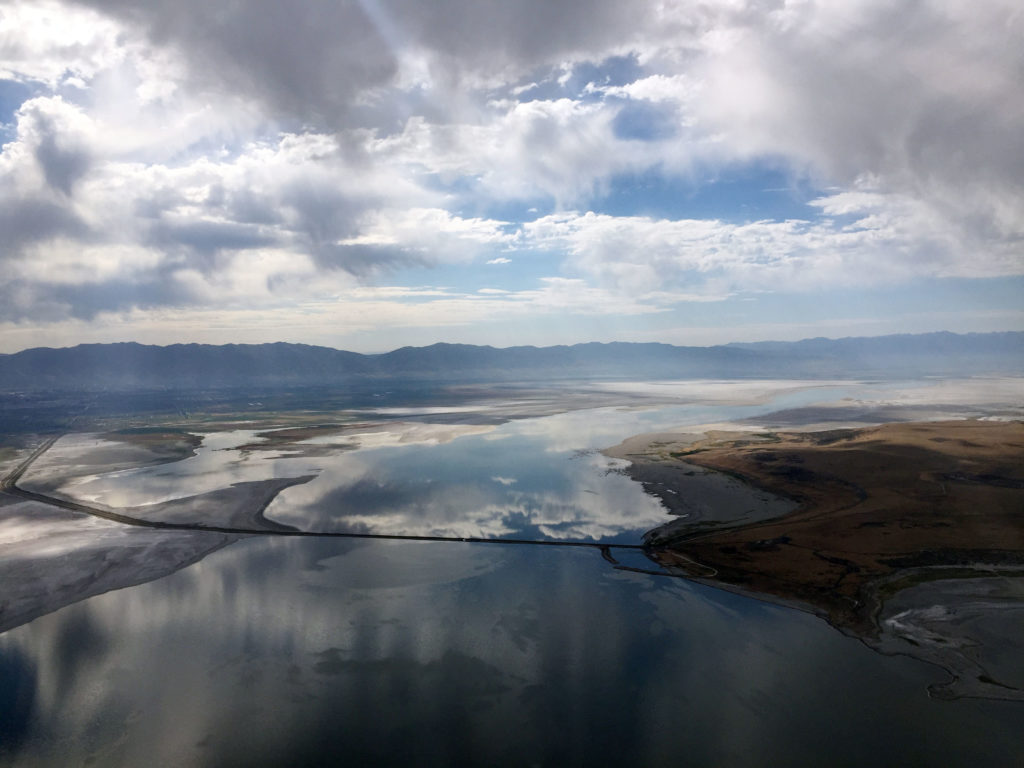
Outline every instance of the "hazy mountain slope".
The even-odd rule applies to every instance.
[[[970,374],[992,372],[1024,372],[1024,332],[1010,332],[961,335],[945,332],[917,335],[903,334],[878,337],[854,337],[838,339],[816,338],[793,342],[767,342],[727,345],[731,347],[762,353],[780,361],[785,360],[811,375],[829,375],[832,370],[846,371],[848,375],[897,376],[913,376],[925,374]]]
[[[406,347],[374,356],[315,346],[282,343],[255,345],[173,345],[162,347],[131,343],[82,345],[63,349],[38,348],[0,356],[0,388],[6,391],[184,389],[320,386],[375,380],[486,381],[597,378],[699,378],[890,377],[951,374],[1024,373],[1024,332],[961,335],[942,333],[831,340],[819,338],[795,342],[767,342],[706,347],[684,347],[651,343],[593,343],[568,346],[502,348],[456,344],[437,344],[426,347]]]

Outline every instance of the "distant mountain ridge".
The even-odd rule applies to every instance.
[[[425,347],[405,347],[383,354],[369,355],[324,347],[292,343],[152,346],[135,343],[85,344],[68,348],[36,348],[0,356],[0,391],[163,390],[329,386],[376,379],[445,382],[532,381],[594,378],[637,379],[734,378],[892,378],[927,375],[1024,374],[1024,332],[969,334],[938,333],[833,339],[817,338],[794,342],[762,342],[693,347],[654,343],[597,343],[544,347],[522,346],[506,348],[440,343]]]

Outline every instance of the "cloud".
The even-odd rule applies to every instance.
[[[90,237],[91,229],[85,218],[69,201],[73,188],[89,168],[88,138],[92,128],[89,120],[81,111],[58,98],[35,98],[25,102],[18,110],[15,140],[5,145],[0,156],[0,221],[5,235],[0,243],[0,261],[7,261],[17,256],[21,250],[37,242],[55,237]]]
[[[1024,33],[1024,19],[1016,3],[1000,0],[980,4],[965,2],[885,2],[857,0],[840,5],[793,4],[772,12],[750,13],[715,37],[693,72],[701,87],[693,103],[697,122],[736,154],[749,156],[782,155],[831,183],[849,186],[866,182],[882,191],[914,197],[942,216],[958,219],[978,237],[1024,235],[1024,192],[1019,182],[1024,170],[1024,103],[1019,94],[1024,68],[1019,52]]]
[[[54,88],[62,84],[90,80],[99,72],[116,64],[123,54],[117,40],[121,25],[98,12],[57,2],[15,0],[5,3],[0,15],[0,80],[35,81]]]
[[[553,277],[540,279],[535,287],[518,291],[486,290],[470,293],[435,287],[375,286],[345,286],[340,283],[314,285],[303,298],[297,290],[284,300],[263,289],[264,276],[275,268],[270,264],[248,264],[250,277],[247,282],[245,269],[230,270],[231,279],[211,279],[193,271],[173,282],[124,282],[101,280],[85,285],[47,285],[46,292],[30,296],[33,315],[46,325],[20,324],[17,311],[0,302],[0,338],[22,340],[22,346],[56,343],[55,339],[71,338],[109,341],[131,337],[155,343],[171,343],[174,339],[187,338],[211,342],[225,335],[238,342],[315,339],[319,343],[367,333],[399,334],[410,329],[466,329],[505,324],[531,318],[621,317],[650,315],[665,310],[655,299],[640,302],[614,291],[590,286],[583,280]],[[86,310],[69,317],[63,306],[72,291]],[[144,300],[118,303],[109,293],[145,293]],[[159,292],[187,291],[190,300],[155,295]],[[219,300],[197,301],[192,297],[219,294]],[[39,287],[24,284],[20,296]],[[308,278],[315,282],[318,278],[312,269]]]
[[[695,89],[696,85],[689,76],[682,74],[667,75],[655,74],[647,77],[643,77],[623,85],[607,86],[589,83],[584,90],[609,96],[660,103],[665,102],[679,103],[687,100],[687,95]]]
[[[136,2],[120,0],[105,0],[93,4],[97,10],[122,22],[124,26],[144,35],[152,46],[174,49],[188,64],[188,80],[192,89],[216,92],[233,92],[261,102],[278,115],[289,115],[301,123],[335,120],[349,112],[356,96],[368,88],[388,83],[398,71],[395,56],[359,2],[307,3],[292,7],[268,0],[225,6],[200,2]]]
[[[1024,101],[1018,92],[1024,77],[1024,16],[1010,0],[974,4],[961,0],[853,0],[840,6],[724,0],[630,6],[608,0],[587,3],[365,0],[285,5],[269,0],[227,5],[193,0],[110,0],[70,3],[8,2],[0,12],[0,80],[16,82],[23,102],[6,115],[0,163],[0,299],[6,320],[55,322],[135,313],[237,311],[244,307],[315,306],[390,282],[404,269],[514,264],[501,275],[515,277],[530,261],[516,255],[544,253],[552,267],[533,290],[424,297],[408,286],[385,301],[392,316],[439,324],[462,322],[486,304],[495,313],[570,311],[660,312],[674,303],[719,300],[751,290],[811,290],[836,284],[869,286],[930,277],[995,277],[1024,274]],[[724,169],[768,161],[820,192],[800,219],[752,221],[617,215],[618,191],[645,173],[694,185]],[[527,221],[508,214],[520,206],[538,209]],[[395,310],[402,301],[430,306],[408,312]]]
[[[509,245],[515,241],[515,235],[504,229],[509,226],[507,222],[478,218],[463,218],[437,208],[389,209],[374,210],[359,222],[359,235],[337,241],[339,246],[352,246],[391,247],[399,249],[420,263],[466,262],[487,247]]]
[[[429,265],[472,258],[480,248],[498,246],[511,238],[500,221],[460,217],[438,208],[420,207],[437,201],[437,195],[406,180],[391,167],[353,164],[332,137],[310,133],[281,135],[275,142],[250,142],[231,155],[215,153],[183,158],[174,163],[134,161],[142,140],[134,141],[126,156],[105,138],[107,124],[57,96],[25,101],[16,114],[16,135],[0,155],[0,221],[5,231],[0,257],[6,264],[3,293],[23,299],[7,301],[4,316],[16,318],[91,317],[100,311],[159,306],[187,306],[290,297],[300,299],[317,290],[334,290],[403,263]]]
[[[592,195],[600,181],[635,164],[629,154],[614,152],[617,141],[612,123],[615,113],[598,104],[586,104],[570,99],[559,99],[496,104],[488,122],[435,124],[418,117],[411,118],[400,133],[368,142],[367,150],[382,162],[394,163],[446,178],[462,177],[470,180],[474,191],[494,199],[530,199],[539,195],[565,201],[571,201]]]
[[[719,298],[732,292],[769,289],[777,291],[804,290],[836,285],[861,286],[892,284],[920,277],[989,277],[1019,275],[1024,269],[1015,244],[988,244],[965,259],[961,247],[971,236],[956,222],[945,219],[925,202],[910,197],[872,192],[846,192],[813,200],[812,204],[836,219],[761,221],[740,224],[710,219],[669,220],[588,213],[551,214],[523,225],[523,244],[568,255],[568,265],[587,277],[637,297],[664,288],[687,289],[689,301],[701,296]]]
[[[549,3],[537,0],[515,3],[446,0],[425,5],[403,0],[353,0],[284,6],[274,0],[262,0],[226,6],[193,0],[94,0],[82,3],[117,18],[145,34],[153,45],[177,48],[190,63],[191,78],[204,87],[243,94],[262,102],[270,111],[325,130],[359,123],[360,109],[393,85],[431,88],[453,103],[458,91],[508,82],[528,71],[566,61],[606,57],[608,51],[626,51],[641,43],[645,34],[659,29],[659,15],[638,14],[614,1]]]

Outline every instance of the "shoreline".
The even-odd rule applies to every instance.
[[[770,602],[805,606],[837,628],[887,653],[905,653],[944,666],[955,680],[932,691],[938,697],[972,696],[1024,700],[1024,672],[1013,667],[1008,685],[976,662],[977,649],[965,655],[961,648],[984,644],[976,638],[960,642],[955,618],[975,610],[955,596],[967,585],[996,577],[1020,586],[1024,571],[1024,422],[966,421],[890,423],[875,427],[812,432],[712,431],[697,439],[666,434],[633,438],[614,450],[634,463],[626,472],[642,482],[652,469],[691,466],[722,473],[755,489],[795,502],[788,513],[754,520],[732,520],[714,529],[677,520],[649,533],[649,558],[672,573]],[[921,591],[930,584],[932,606],[910,604],[897,616],[887,607]],[[935,607],[940,606],[949,620],[942,630],[922,629],[936,623]],[[1005,605],[1024,611],[1024,590],[1018,589]],[[713,579],[693,572],[693,563],[715,571]],[[664,500],[674,489],[644,486]],[[957,637],[943,647],[942,631]],[[917,624],[904,618],[917,615]]]

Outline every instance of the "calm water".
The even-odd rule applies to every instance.
[[[634,408],[599,408],[491,424],[429,424],[401,421],[364,430],[315,437],[277,450],[239,450],[260,441],[255,430],[206,433],[195,457],[171,463],[101,473],[89,462],[80,473],[69,470],[100,443],[90,435],[65,437],[38,462],[20,484],[33,491],[57,490],[77,500],[118,508],[137,507],[209,492],[242,482],[311,476],[313,480],[284,490],[265,511],[265,517],[305,530],[456,537],[519,538],[636,543],[645,532],[667,521],[662,505],[619,471],[627,463],[602,456],[598,451],[639,433],[746,417],[844,395],[848,389],[831,387],[780,392],[761,405],[686,405]],[[408,418],[450,417],[453,411],[416,409]],[[396,415],[391,408],[387,414],[360,413],[367,418]],[[53,477],[61,472],[73,475],[54,484]]]
[[[617,571],[591,551],[489,545],[271,540],[242,541],[169,578],[81,602],[0,636],[2,736],[6,762],[18,765],[300,765],[374,762],[411,765],[489,764],[764,765],[1014,765],[1024,758],[1021,705],[975,701],[937,702],[924,689],[943,674],[925,663],[881,656],[808,615],[671,579]]]
[[[1014,765],[1024,763],[1024,704],[979,700],[935,701],[926,688],[947,678],[942,669],[913,659],[880,655],[812,616],[670,577],[619,570],[593,550],[499,544],[260,538],[241,539],[169,577],[85,599],[0,635],[0,765],[192,766],[380,764],[411,765]],[[129,504],[193,494],[234,482],[317,472],[316,479],[281,493],[267,516],[312,530],[442,531],[473,535],[636,541],[640,532],[666,519],[659,506],[595,450],[640,432],[746,415],[818,401],[822,394],[796,393],[762,406],[695,406],[640,410],[603,409],[511,422],[442,442],[368,441],[352,449],[322,455],[236,451],[252,434],[209,435],[197,457],[161,467],[82,475],[67,487],[84,497]],[[627,567],[652,568],[641,553],[615,554]]]

